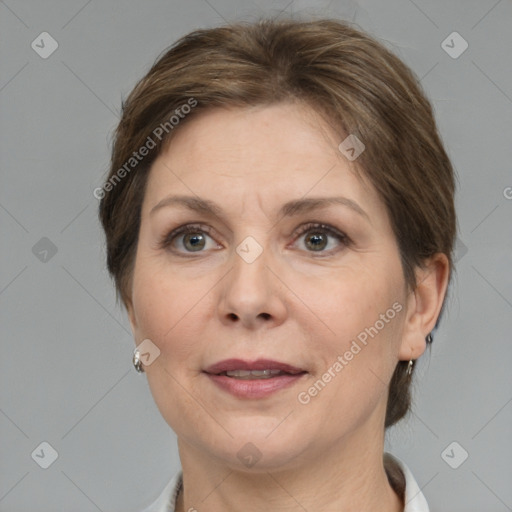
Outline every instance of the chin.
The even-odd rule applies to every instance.
[[[291,417],[282,422],[283,418],[261,418],[247,417],[224,424],[227,430],[233,437],[229,437],[224,431],[215,439],[211,437],[202,440],[202,449],[207,451],[221,463],[236,471],[242,471],[254,473],[290,469],[296,465],[298,457],[311,445],[304,436],[304,426],[290,424],[285,427],[285,423],[291,421]],[[229,428],[231,423],[234,428]]]
[[[267,444],[249,441],[241,443],[240,447],[234,454],[231,450],[226,454],[219,454],[222,458],[222,463],[234,471],[250,473],[259,473],[272,472],[292,469],[297,465],[297,461],[301,451],[297,450],[298,446],[294,443],[283,442],[277,443],[278,446]]]

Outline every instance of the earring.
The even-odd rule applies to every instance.
[[[410,359],[407,368],[406,373],[409,377],[412,373],[412,369],[414,364],[414,361]]]
[[[429,333],[426,337],[426,342],[427,344],[431,344],[433,342],[433,338],[431,333]]]
[[[132,361],[135,368],[138,373],[143,373],[144,371],[141,360],[140,359],[140,351],[136,348],[134,349]]]

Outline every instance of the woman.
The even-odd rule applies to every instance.
[[[414,363],[423,354],[442,310],[452,268],[452,250],[456,228],[453,170],[437,131],[431,107],[410,69],[374,39],[344,23],[333,21],[264,21],[192,32],[163,54],[127,98],[115,136],[110,173],[101,193],[100,216],[106,234],[108,267],[130,319],[136,343],[133,361],[137,371],[145,371],[156,405],[177,436],[182,468],[147,511],[329,511],[428,512],[427,503],[405,463],[384,452],[384,431],[407,414]]]

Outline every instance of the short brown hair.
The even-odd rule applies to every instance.
[[[351,134],[363,141],[366,150],[357,158],[357,168],[370,180],[386,206],[399,247],[405,279],[410,290],[416,288],[414,270],[437,252],[445,253],[452,268],[452,253],[456,229],[454,202],[454,172],[438,133],[431,105],[413,72],[395,55],[375,39],[345,22],[332,20],[266,20],[253,23],[238,23],[221,27],[194,31],[180,39],[160,56],[146,75],[139,81],[122,106],[122,116],[114,135],[110,170],[100,203],[99,214],[106,236],[108,269],[115,281],[117,293],[126,305],[129,297],[139,231],[141,210],[148,173],[152,163],[177,129],[190,118],[209,108],[266,105],[292,100],[310,105],[344,136]],[[385,426],[393,425],[406,414],[410,405],[410,381],[406,375],[406,363],[399,361],[390,384]],[[133,162],[133,170],[126,165],[137,149],[149,144],[151,138],[152,148],[140,163]],[[183,105],[193,103],[194,108],[183,109]]]

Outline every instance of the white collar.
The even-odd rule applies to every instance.
[[[404,475],[406,484],[405,487],[405,505],[404,512],[429,512],[429,508],[426,500],[412,473],[406,464],[400,459],[388,453],[387,455],[391,457],[397,464],[400,468]],[[171,509],[172,512],[175,509]]]
[[[429,512],[429,508],[426,500],[423,494],[410,470],[404,462],[388,453],[402,470],[404,475],[406,484],[405,491],[405,505],[404,512]],[[182,470],[180,470],[168,483],[160,495],[149,507],[145,508],[142,512],[175,512],[175,504],[177,495],[182,479]]]

